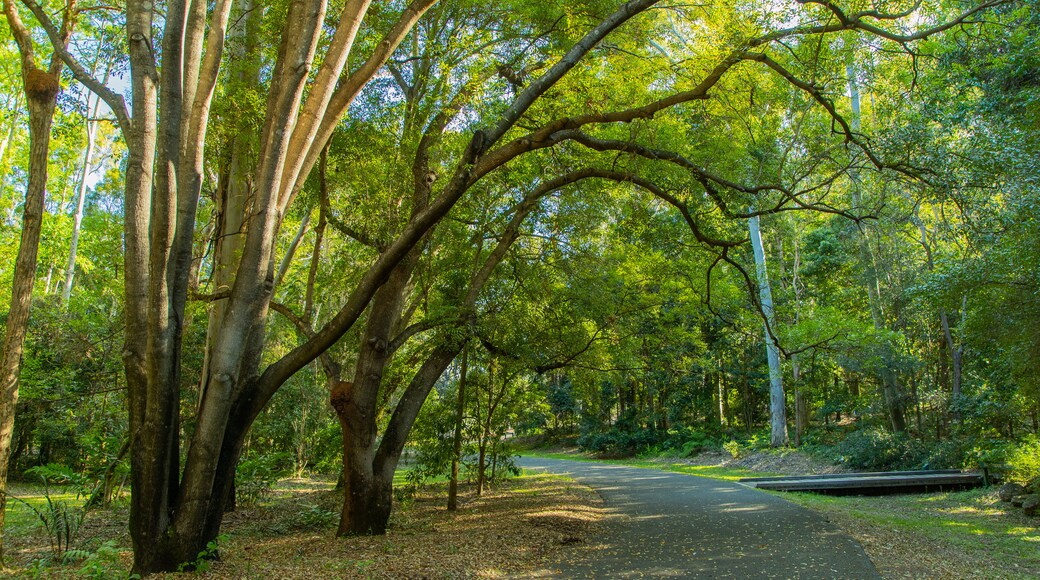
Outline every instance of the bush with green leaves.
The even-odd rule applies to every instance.
[[[115,540],[108,540],[93,551],[86,551],[79,569],[77,572],[77,576],[99,580],[105,580],[113,578],[126,578],[133,579],[140,578],[139,574],[129,575],[123,566],[119,547]]]
[[[921,468],[927,462],[928,450],[924,443],[903,433],[893,433],[877,427],[870,427],[850,433],[836,448],[838,461],[852,469],[870,471],[879,471]]]
[[[180,564],[177,569],[178,572],[193,571],[201,573],[207,572],[210,568],[212,564],[219,556],[220,545],[227,543],[229,536],[222,534],[215,539],[208,542],[205,548],[198,553],[196,559],[190,562],[185,562]]]
[[[1040,436],[1034,435],[1028,437],[1019,444],[1014,446],[1008,458],[1011,478],[1022,483],[1040,482]]]
[[[725,451],[731,455],[733,459],[738,459],[745,455],[747,450],[745,448],[741,443],[735,440],[731,440],[724,443],[722,447]]]
[[[665,450],[673,451],[685,457],[706,451],[719,449],[721,443],[716,435],[688,426],[669,429],[662,445]]]
[[[577,443],[581,449],[606,456],[615,457],[627,457],[643,451],[659,442],[660,438],[659,431],[652,429],[642,429],[634,431],[625,431],[615,429],[602,433],[591,433],[579,437]]]
[[[292,459],[288,453],[281,452],[254,456],[247,459],[240,460],[236,470],[235,490],[237,503],[244,506],[257,505],[268,498],[275,484],[280,478],[285,477],[291,473]]]

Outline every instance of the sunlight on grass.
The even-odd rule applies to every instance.
[[[774,475],[760,472],[755,472],[744,469],[719,466],[672,464],[667,466],[668,470],[682,473],[715,479],[730,481],[738,481],[743,478]]]
[[[29,485],[16,483],[9,486],[9,498],[6,505],[5,516],[5,527],[12,531],[26,530],[40,525],[39,518],[32,508],[43,511],[47,511],[47,500],[45,494],[48,490],[52,503],[64,502],[71,507],[79,507],[88,499],[77,493],[77,488],[70,486],[51,485],[49,489],[42,485]]]
[[[823,496],[804,493],[777,494],[785,498],[820,512],[838,514],[942,545],[953,547],[967,559],[994,570],[1009,570],[1017,568],[1040,566],[1040,552],[1035,548],[1040,539],[1040,532],[1035,528],[1023,526],[1019,516],[1007,513],[994,504],[991,489],[929,495],[887,496],[883,497]]]
[[[599,459],[583,455],[567,453],[535,452],[525,451],[524,456],[535,458],[558,459],[612,464],[649,469],[654,469],[729,481],[735,481],[747,477],[779,475],[772,473],[758,472],[740,468],[735,468],[718,465],[693,465],[671,461],[659,461],[643,459]]]

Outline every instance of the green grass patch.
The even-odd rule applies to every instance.
[[[48,489],[41,485],[18,483],[13,483],[8,486],[8,497],[5,513],[5,530],[10,533],[25,533],[42,524],[39,519],[29,506],[45,512],[47,508],[46,492],[50,494],[51,502],[64,502],[71,507],[80,507],[88,499],[78,494],[78,487],[70,485],[50,485]]]
[[[730,481],[737,481],[742,478],[749,477],[779,475],[774,473],[768,473],[718,465],[695,465],[662,458],[656,459],[636,458],[614,459],[599,459],[588,455],[569,453],[554,453],[525,451],[522,455],[536,458],[559,459],[604,463],[674,472],[715,479]]]
[[[997,569],[1012,569],[1026,566],[1040,570],[1040,531],[1031,520],[1014,511],[1009,513],[988,488],[958,492],[867,497],[853,496],[829,496],[806,493],[785,493],[782,497],[819,512],[840,514],[915,536],[946,544],[964,552],[967,556],[995,560]]]

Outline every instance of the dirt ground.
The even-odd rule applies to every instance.
[[[563,551],[579,549],[604,515],[600,500],[594,492],[568,479],[546,475],[533,475],[504,482],[477,498],[472,487],[464,488],[456,513],[447,512],[445,486],[436,485],[412,497],[399,497],[386,536],[335,538],[340,497],[329,482],[308,479],[282,480],[272,495],[259,506],[241,508],[225,517],[219,549],[220,560],[208,564],[202,573],[161,575],[156,578],[429,578],[468,578],[535,577],[547,574],[549,563]],[[125,508],[90,512],[80,534],[80,546],[96,546],[113,539],[119,546],[110,562],[100,564],[96,578],[125,578],[131,561]],[[84,576],[85,561],[33,570],[32,560],[48,555],[46,535],[39,530],[8,540],[7,577],[75,578]]]

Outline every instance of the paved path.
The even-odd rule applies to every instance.
[[[582,561],[559,562],[557,578],[624,578],[654,576],[697,578],[881,578],[858,543],[815,513],[775,496],[737,484],[689,475],[601,463],[521,457],[519,465],[524,468],[566,474],[598,491],[612,517],[602,534],[589,539],[592,550]]]

